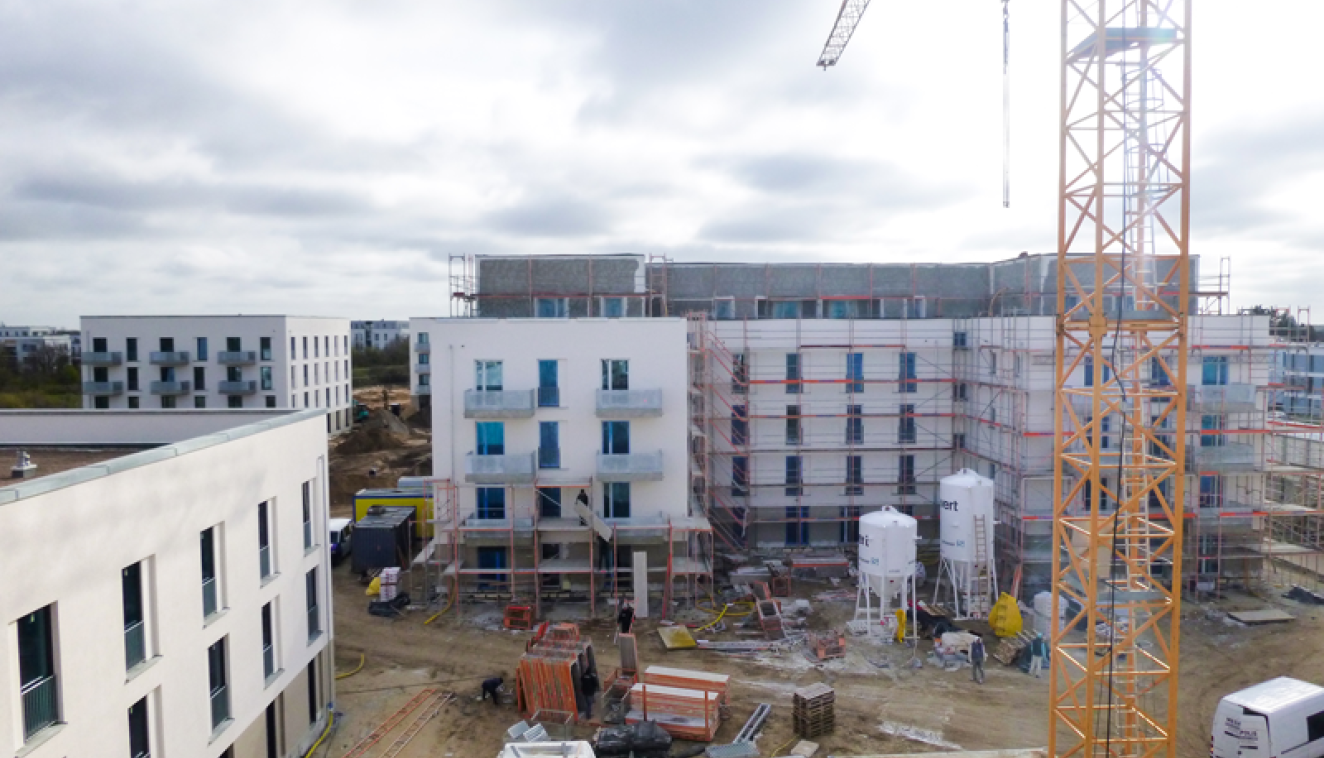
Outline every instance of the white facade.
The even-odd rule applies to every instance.
[[[0,324],[0,360],[5,362],[16,368],[22,368],[27,361],[43,348],[49,347],[64,351],[72,359],[79,358],[79,333],[53,327],[37,326],[11,326]]]
[[[400,340],[409,340],[409,322],[398,320],[356,320],[351,322],[351,334],[353,347],[357,349],[369,348],[382,349]]]
[[[322,409],[327,415],[327,432],[338,432],[351,427],[352,392],[349,323],[347,319],[282,316],[150,316],[142,317],[86,317],[82,318],[84,407],[106,409],[189,408],[227,408]]]
[[[191,415],[191,431],[211,426],[213,433],[0,489],[0,531],[6,538],[0,569],[12,580],[0,597],[0,746],[7,755],[44,757],[126,755],[255,758],[268,756],[267,723],[275,724],[273,740],[281,757],[302,756],[324,727],[334,697],[327,522],[327,448],[321,412],[282,413],[213,411]],[[123,423],[140,427],[130,438],[169,436],[173,414],[158,414],[154,433],[142,429],[145,413],[84,413],[84,430],[68,440],[103,439]],[[51,442],[40,412],[0,413],[0,445],[28,444],[39,433]],[[265,550],[258,522],[265,510],[268,526]]]

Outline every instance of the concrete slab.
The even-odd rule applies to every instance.
[[[1234,611],[1228,613],[1229,617],[1244,624],[1255,625],[1274,623],[1283,623],[1295,620],[1295,617],[1277,609],[1262,609],[1264,610]]]

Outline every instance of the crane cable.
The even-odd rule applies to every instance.
[[[1010,89],[1009,66],[1010,43],[1009,20],[1009,0],[1002,0],[1003,42],[1002,74],[1003,80],[1003,193],[1003,208],[1009,208],[1010,200],[1010,128],[1011,124],[1010,107]]]

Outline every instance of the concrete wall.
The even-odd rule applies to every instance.
[[[24,747],[17,663],[17,620],[41,607],[54,606],[56,661],[62,726],[45,730],[27,754],[37,758],[128,754],[127,708],[148,696],[153,755],[217,757],[264,716],[266,705],[290,689],[289,699],[306,701],[306,691],[297,691],[297,677],[315,656],[330,648],[333,613],[328,588],[326,435],[320,412],[287,415],[283,423],[187,441],[171,448],[129,456],[111,470],[76,470],[0,490],[0,529],[7,546],[0,554],[0,569],[10,580],[0,598],[0,746],[11,754]],[[142,561],[147,600],[148,662],[126,673],[121,570]],[[212,733],[206,649],[220,639],[227,640],[231,723]],[[222,611],[204,620],[198,537],[207,528],[217,528],[217,563]],[[257,504],[270,502],[275,575],[264,581],[259,577]],[[264,682],[260,617],[265,603],[275,603],[277,676]],[[319,571],[321,635],[308,639],[304,574],[314,568]],[[304,482],[312,482],[314,549],[304,550],[301,493]],[[306,723],[286,741],[289,752],[311,743]]]
[[[290,415],[290,410],[237,410],[219,409],[197,410],[157,410],[136,411],[124,410],[99,411],[85,410],[0,410],[0,445],[60,446],[65,445],[137,445],[168,444],[216,433],[230,431],[241,425],[282,419]]]

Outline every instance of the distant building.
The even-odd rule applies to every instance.
[[[10,326],[0,324],[0,363],[12,369],[22,369],[44,348],[51,348],[62,351],[73,360],[77,359],[76,345],[78,341],[78,333],[53,327],[39,326]]]
[[[358,349],[369,348],[382,349],[398,341],[407,341],[409,336],[409,321],[404,321],[377,320],[375,321],[351,321],[351,334],[354,348]]]
[[[338,432],[351,427],[351,370],[349,323],[345,318],[274,316],[99,316],[82,318],[84,407],[101,409],[218,408],[322,409],[327,415],[327,432]]]
[[[325,433],[320,411],[96,412],[78,411],[0,411],[0,450],[8,461],[18,446],[31,452],[39,477],[0,487],[0,534],[6,535],[0,570],[9,580],[0,600],[0,744],[5,754],[41,758],[65,756],[182,756],[248,758],[303,755],[326,727],[334,692]],[[110,448],[106,460],[64,471],[58,463],[64,447],[77,446],[80,463],[88,463],[89,447]]]

